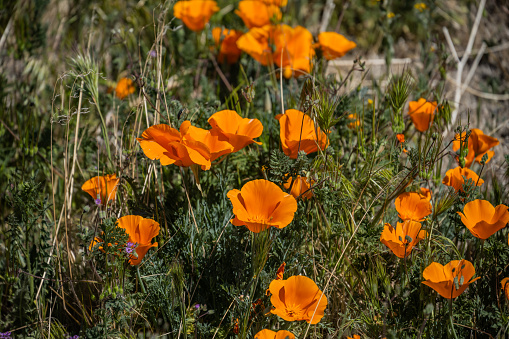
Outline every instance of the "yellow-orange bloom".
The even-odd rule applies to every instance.
[[[421,230],[422,227],[420,223],[412,220],[406,220],[402,223],[397,223],[396,229],[394,228],[388,223],[384,224],[384,229],[379,240],[388,247],[394,254],[400,258],[404,258],[409,255],[416,244],[427,236],[427,232],[425,230]]]
[[[354,130],[362,124],[358,118],[357,114],[353,113],[354,114],[350,114],[346,117],[351,121],[347,124],[348,129]]]
[[[411,192],[404,192],[397,197],[395,201],[395,207],[399,214],[398,215],[401,219],[406,220],[422,221],[427,216],[432,213],[432,207],[428,199],[424,196],[419,193]]]
[[[494,152],[490,150],[490,149],[499,144],[498,139],[486,135],[479,129],[471,129],[471,133],[468,139],[468,153],[465,159],[466,161],[465,166],[470,167],[474,160],[480,163],[484,155],[487,154],[488,158],[486,162],[489,162],[494,155]],[[466,132],[462,132],[460,138],[460,134],[456,134],[453,142],[453,150],[458,151],[461,145],[460,140],[465,143],[466,136]]]
[[[236,63],[239,59],[242,52],[237,46],[237,40],[241,37],[243,33],[239,31],[230,29],[222,29],[217,27],[212,30],[212,36],[217,46],[221,45],[218,56],[218,60],[221,64],[226,59],[229,64]]]
[[[501,282],[502,290],[504,293],[507,299],[509,300],[509,278],[505,277]]]
[[[321,32],[318,36],[318,43],[322,51],[323,55],[327,60],[331,60],[343,57],[347,52],[356,47],[356,43],[347,39],[342,35],[335,32]]]
[[[269,286],[273,308],[270,312],[277,315],[287,321],[293,321],[304,320],[311,324],[316,324],[322,319],[327,303],[327,298],[318,287],[313,280],[304,276],[293,276],[285,280],[273,280]]]
[[[208,23],[212,15],[221,9],[217,5],[216,1],[208,0],[190,0],[188,1],[180,1],[176,2],[173,8],[174,14],[175,17],[182,20],[185,25],[190,29],[194,31],[200,31],[204,29],[206,23]]]
[[[295,335],[294,334],[290,332],[285,330],[281,330],[277,332],[268,329],[264,329],[256,334],[254,338],[257,339],[295,339]]]
[[[116,193],[119,183],[120,179],[116,177],[116,174],[111,174],[104,176],[97,176],[92,178],[85,182],[82,186],[82,190],[86,192],[95,199],[97,204],[101,204],[105,206],[109,202],[115,200]],[[100,201],[96,200],[100,198]]]
[[[262,134],[263,126],[259,120],[257,119],[242,118],[237,112],[230,110],[222,110],[212,115],[208,120],[209,124],[213,127],[211,131],[212,135],[217,135],[220,141],[226,141],[234,147],[232,152],[236,152],[241,149],[252,143],[255,143],[261,146],[261,142],[254,141],[253,139],[258,137]]]
[[[460,260],[453,260],[444,266],[436,262],[431,263],[423,272],[423,278],[426,279],[422,283],[430,287],[440,294],[443,297],[448,299],[455,298],[465,291],[468,286],[479,278],[479,277],[472,279],[475,274],[475,269],[472,264],[472,263],[467,260],[464,259]]]
[[[463,193],[463,185],[465,181],[464,176],[468,180],[469,178],[473,180],[474,185],[481,186],[484,182],[484,180],[479,178],[477,174],[473,171],[467,168],[462,168],[458,166],[457,168],[451,169],[446,172],[445,176],[442,181],[443,184],[453,187],[457,191],[461,190]]]
[[[117,222],[117,227],[123,228],[129,237],[128,241],[137,246],[135,249],[137,257],[136,259],[133,255],[130,260],[130,265],[138,265],[151,247],[156,247],[158,246],[157,242],[152,243],[152,239],[158,235],[160,228],[159,223],[151,219],[140,217],[142,216],[130,215],[119,218]]]
[[[124,77],[119,80],[115,89],[115,93],[118,98],[122,100],[123,99],[129,95],[135,92],[136,89],[133,81],[129,78]]]
[[[280,122],[280,137],[283,150],[286,155],[293,159],[296,159],[299,151],[303,151],[308,154],[318,151],[318,149],[324,150],[328,145],[327,135],[318,127],[315,130],[315,124],[309,116],[300,111],[293,109],[288,109],[285,114],[280,114],[275,117]]]
[[[296,198],[297,199],[300,195],[303,200],[306,199],[310,199],[313,195],[313,191],[309,189],[313,183],[314,185],[314,181],[309,182],[308,178],[307,177],[297,176],[298,177],[294,180],[290,194]],[[292,182],[292,177],[290,177],[284,185],[285,189],[289,189]]]
[[[463,223],[475,237],[482,239],[486,239],[488,238],[499,230],[505,227],[509,221],[509,214],[508,207],[502,204],[495,207],[488,201],[477,199],[465,204],[463,212],[457,212],[461,217]]]
[[[297,209],[297,203],[294,197],[285,193],[275,184],[269,181],[261,179],[248,182],[239,190],[235,189],[229,191],[227,195],[233,206],[233,212],[235,216],[230,222],[236,226],[245,226],[252,232],[258,233],[272,226],[280,229],[285,227],[292,222],[295,213]]]
[[[264,2],[256,0],[243,0],[239,2],[238,8],[235,12],[243,21],[247,28],[262,27],[271,24],[271,20],[280,21],[282,15],[279,7],[271,4],[267,4]]]
[[[409,102],[409,109],[408,113],[414,125],[418,131],[423,132],[427,131],[433,121],[434,117],[437,107],[437,102],[428,102],[425,98],[421,98],[417,101],[413,101]]]
[[[273,31],[273,36],[275,48],[273,59],[274,63],[285,70],[283,73],[286,78],[290,78],[292,75],[296,77],[301,75],[310,73],[312,68],[312,59],[315,54],[313,47],[313,38],[311,34],[306,28],[299,26],[293,28],[287,25],[277,25]]]
[[[426,200],[431,201],[432,193],[428,188],[421,187],[420,189],[420,193]]]
[[[357,339],[361,339],[360,335],[355,334],[354,333],[353,338],[351,337],[347,337],[347,339]]]
[[[198,128],[192,127],[190,121],[184,121],[180,127],[180,131],[164,124],[155,125],[150,127],[144,131],[141,138],[137,138],[143,151],[148,158],[152,160],[160,159],[161,165],[165,166],[171,164],[187,167],[196,164],[201,166],[204,171],[210,169],[211,161],[211,154],[210,149],[204,142],[202,138],[206,133],[200,132]]]
[[[262,0],[265,4],[270,5],[275,5],[279,7],[283,7],[287,5],[288,0]]]
[[[257,61],[264,66],[266,66],[273,62],[272,50],[269,44],[269,40],[271,40],[271,36],[272,28],[270,25],[268,25],[258,28],[256,27],[251,29],[246,33],[241,36],[237,41],[237,47],[244,52],[248,54]]]

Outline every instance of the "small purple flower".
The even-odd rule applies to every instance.
[[[125,251],[126,253],[131,255],[135,247],[135,244],[131,242],[127,242],[125,249]]]
[[[157,52],[155,50],[151,50],[149,53],[149,56],[153,58],[157,57]]]
[[[76,335],[72,336],[68,336],[67,339],[79,339],[80,338],[79,335]]]
[[[95,200],[95,204],[97,205],[101,205],[102,202],[100,198],[96,199]]]
[[[196,304],[195,307],[197,309],[201,308],[200,307],[200,304]]]
[[[6,331],[8,332],[0,333],[0,339],[12,339],[11,334],[11,332],[10,331]]]

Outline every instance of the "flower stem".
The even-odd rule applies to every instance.
[[[453,319],[452,308],[453,298],[449,299],[449,317],[451,329],[451,331],[455,339],[458,339],[458,337],[455,331],[454,326]]]
[[[146,294],[146,290],[142,280],[141,277],[138,265],[136,268],[137,274],[137,278],[139,283],[141,287],[142,292],[145,294]]]

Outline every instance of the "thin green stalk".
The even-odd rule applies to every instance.
[[[458,337],[455,331],[454,326],[452,310],[452,308],[453,298],[449,299],[449,317],[451,329],[453,335],[455,339],[458,339]]]
[[[141,287],[143,293],[146,294],[146,290],[140,274],[139,268],[138,266],[136,267],[137,277],[138,281]]]

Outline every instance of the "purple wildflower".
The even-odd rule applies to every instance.
[[[157,52],[155,50],[151,50],[149,53],[149,56],[153,58],[155,58],[157,56]]]
[[[96,199],[95,200],[95,204],[97,205],[101,205],[102,202],[100,198]]]
[[[6,331],[8,332],[0,333],[0,339],[12,339],[11,334],[11,332],[10,331]]]
[[[135,244],[131,242],[127,242],[125,249],[125,252],[128,254],[132,254],[133,251],[135,247]]]

